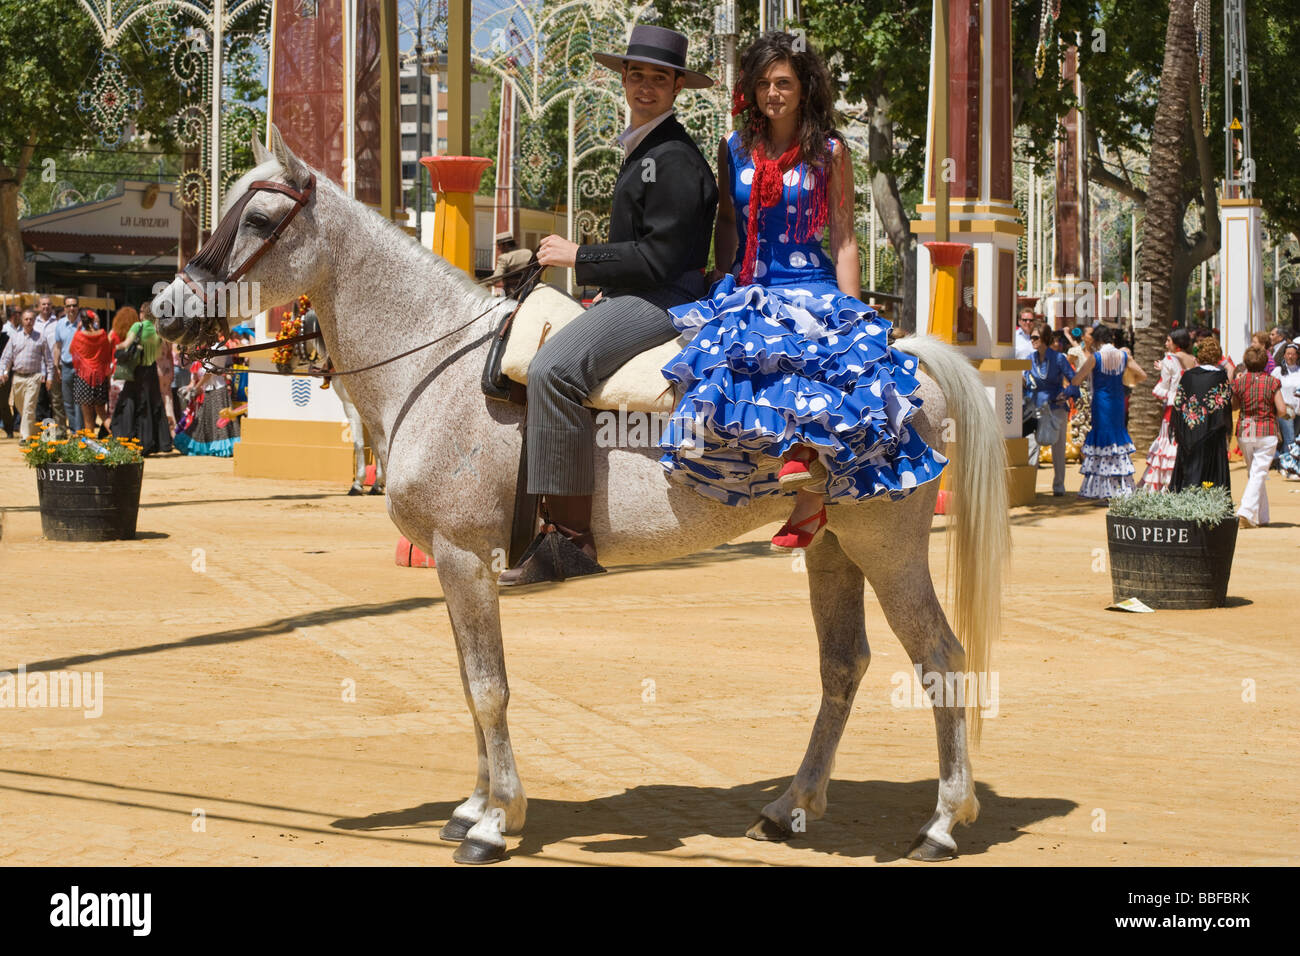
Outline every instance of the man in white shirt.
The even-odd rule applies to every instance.
[[[35,311],[29,308],[23,311],[20,331],[10,333],[3,353],[0,357],[0,386],[12,378],[10,401],[12,407],[21,415],[20,434],[24,440],[38,430],[36,408],[41,384],[52,385],[53,380],[50,368],[49,349],[42,335],[34,329]]]
[[[1034,350],[1030,337],[1035,320],[1035,316],[1031,307],[1025,307],[1020,310],[1017,327],[1014,337],[1016,360],[1029,360]]]
[[[40,295],[38,299],[37,309],[33,328],[41,337],[49,353],[49,368],[52,376],[52,380],[42,386],[35,414],[42,420],[47,416],[53,418],[61,429],[68,429],[69,421],[65,408],[59,347],[55,334],[58,319],[53,309],[50,295]]]

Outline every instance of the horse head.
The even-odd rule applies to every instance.
[[[208,240],[165,288],[156,288],[152,307],[161,335],[186,347],[208,346],[222,338],[234,320],[251,318],[268,305],[291,300],[316,287],[328,270],[328,251],[319,240],[318,175],[288,149],[278,129],[272,125],[269,150],[255,134],[251,142],[257,166],[242,177],[227,193],[222,219]]]

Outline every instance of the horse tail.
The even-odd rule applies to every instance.
[[[893,347],[916,356],[944,393],[952,428],[944,427],[944,439],[952,438],[957,450],[951,454],[949,485],[948,581],[955,582],[952,627],[966,654],[966,672],[976,676],[975,690],[988,684],[991,646],[1001,627],[1001,591],[1004,566],[1010,555],[1009,505],[1005,443],[985,386],[969,360],[956,348],[930,336],[905,336]],[[982,725],[980,693],[966,694],[966,717],[972,739],[978,744]]]

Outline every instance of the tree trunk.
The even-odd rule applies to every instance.
[[[1154,362],[1161,358],[1172,319],[1176,256],[1183,250],[1184,175],[1183,152],[1189,105],[1196,82],[1197,65],[1193,24],[1193,0],[1171,0],[1158,102],[1152,134],[1145,216],[1138,281],[1150,284],[1150,314],[1135,316],[1134,358],[1144,370],[1152,371]],[[1159,430],[1164,405],[1145,386],[1134,389],[1130,409],[1130,432],[1139,453],[1144,453]],[[1147,297],[1139,295],[1139,304],[1144,304]]]
[[[0,290],[23,291],[27,284],[26,271],[18,215],[18,195],[34,154],[35,144],[30,138],[20,151],[16,166],[0,165]]]
[[[888,114],[890,103],[884,94],[878,92],[871,110],[868,134],[868,158],[873,170],[871,184],[876,213],[895,251],[899,265],[895,280],[901,283],[903,300],[894,323],[900,333],[913,334],[917,328],[916,305],[916,236],[911,232],[910,220],[904,207],[895,175],[881,171],[893,158],[893,137],[894,125]]]
[[[25,264],[18,218],[18,185],[12,177],[0,178],[0,291],[24,291],[27,284]]]

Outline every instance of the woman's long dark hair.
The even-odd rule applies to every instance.
[[[735,93],[737,104],[741,108],[739,128],[743,150],[750,154],[757,139],[770,144],[770,122],[756,102],[756,83],[775,62],[787,61],[801,84],[800,117],[796,133],[805,163],[811,168],[825,170],[830,163],[830,150],[827,144],[828,137],[845,142],[836,127],[835,97],[829,72],[822,58],[806,41],[804,37],[782,32],[770,32],[760,37],[744,52]]]

